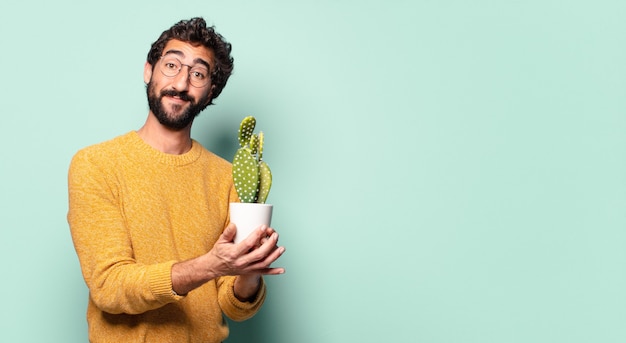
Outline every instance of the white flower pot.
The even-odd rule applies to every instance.
[[[245,203],[230,203],[230,221],[236,225],[237,229],[237,233],[233,242],[238,243],[245,239],[252,232],[261,225],[265,225],[270,226],[271,224],[273,205],[269,204]]]

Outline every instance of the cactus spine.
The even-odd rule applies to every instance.
[[[248,203],[265,203],[272,183],[272,175],[269,167],[263,159],[263,152],[264,136],[263,131],[255,135],[254,130],[256,123],[256,119],[252,116],[248,116],[242,120],[238,133],[238,139],[240,147],[237,151],[233,159],[233,179],[236,190],[241,202]]]

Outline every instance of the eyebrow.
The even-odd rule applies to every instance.
[[[181,57],[184,57],[184,53],[183,52],[179,50],[172,49],[167,51],[162,55],[164,56],[170,54],[174,54]],[[206,66],[209,70],[210,71],[211,69],[210,64],[206,61],[200,58],[197,58],[192,61],[197,64],[202,64]]]

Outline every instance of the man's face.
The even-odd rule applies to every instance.
[[[175,130],[183,129],[192,123],[194,118],[206,107],[209,102],[212,88],[210,78],[207,84],[199,87],[190,82],[190,73],[191,69],[205,70],[207,78],[213,69],[214,57],[212,51],[202,46],[194,46],[188,43],[177,40],[170,40],[166,45],[163,51],[163,57],[156,62],[154,67],[147,63],[144,70],[144,80],[147,84],[147,94],[150,111],[162,125]],[[176,76],[167,76],[160,71],[166,66],[167,60],[178,60],[182,67]]]

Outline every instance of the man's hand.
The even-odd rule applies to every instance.
[[[270,265],[280,257],[285,249],[277,246],[278,238],[278,234],[273,229],[266,226],[262,226],[255,230],[244,240],[237,244],[233,243],[236,232],[236,226],[231,222],[224,231],[209,253],[213,256],[218,263],[213,267],[218,275],[272,274],[271,275],[284,273],[284,268],[271,268]]]
[[[236,229],[232,222],[225,230],[221,237],[216,243],[212,251],[218,255],[224,247],[226,251],[222,258],[225,269],[235,273],[230,275],[239,275],[234,285],[234,293],[237,298],[242,301],[251,301],[257,293],[260,286],[261,274],[280,274],[284,273],[284,268],[271,268],[270,265],[284,253],[284,247],[277,247],[278,235],[272,228],[263,226],[251,233],[246,239],[234,246],[238,248],[233,251],[228,249],[235,237]]]
[[[172,268],[172,288],[178,294],[185,294],[214,278],[229,275],[238,275],[235,285],[235,295],[242,300],[248,299],[254,296],[258,290],[261,275],[275,275],[285,273],[284,268],[274,268],[270,265],[277,260],[284,252],[286,248],[277,246],[278,238],[278,233],[270,227],[262,226],[255,230],[244,240],[237,244],[233,242],[236,232],[236,226],[231,222],[226,228],[211,250],[206,254],[194,259],[174,264]]]

